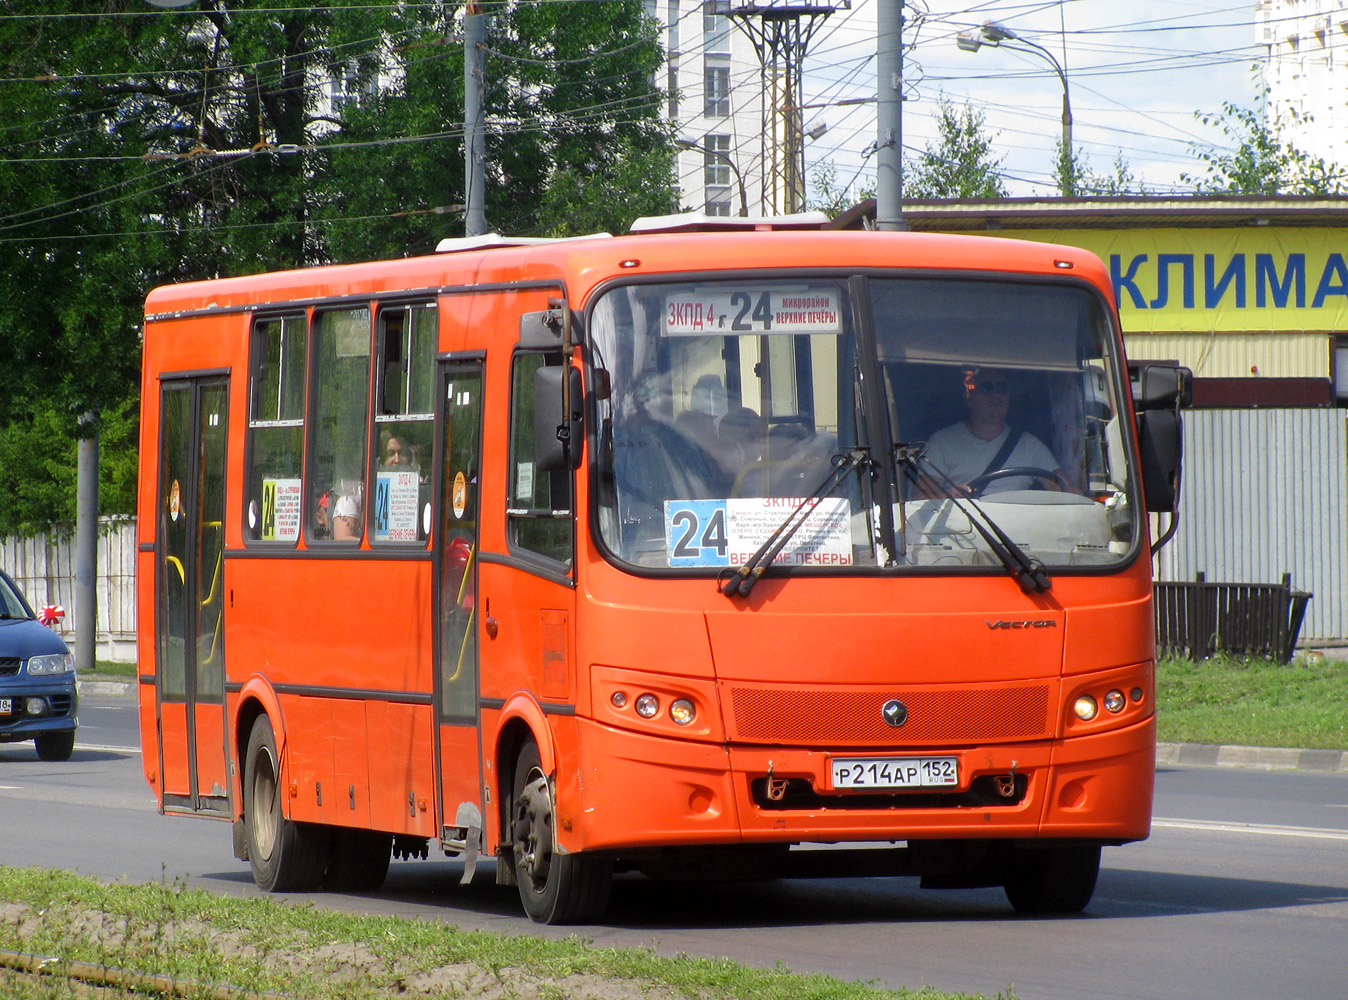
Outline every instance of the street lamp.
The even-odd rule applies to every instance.
[[[1015,42],[1017,45],[1005,45],[1008,49],[1037,55],[1047,60],[1059,77],[1063,89],[1062,132],[1062,164],[1070,164],[1073,155],[1072,134],[1072,118],[1068,80],[1063,67],[1048,48],[1024,38],[1000,23],[988,21],[979,28],[959,33],[956,44],[962,51],[975,52],[983,45],[1001,47],[1004,42]],[[1064,193],[1075,194],[1074,190]]]
[[[675,145],[685,149],[701,152],[705,155],[717,158],[727,165],[736,179],[739,192],[740,204],[740,217],[748,217],[747,193],[742,175],[731,157],[727,153],[701,145],[692,140],[684,139],[675,139]]]

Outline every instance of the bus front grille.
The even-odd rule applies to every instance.
[[[1054,724],[1050,714],[1050,685],[1044,683],[958,689],[837,689],[730,686],[730,738],[732,742],[811,746],[848,746],[963,745],[1051,738]],[[881,709],[891,699],[901,700],[908,716],[902,726],[888,725]]]

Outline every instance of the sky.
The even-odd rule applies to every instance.
[[[1056,144],[1062,132],[1062,84],[1050,61],[1042,55],[987,45],[972,53],[957,48],[957,34],[993,21],[1048,49],[1066,70],[1073,118],[1073,140],[1093,174],[1112,175],[1120,156],[1134,178],[1152,193],[1167,193],[1182,186],[1181,174],[1203,175],[1203,165],[1194,155],[1195,144],[1230,146],[1219,128],[1199,122],[1197,114],[1220,114],[1225,101],[1253,107],[1263,85],[1254,67],[1265,51],[1257,42],[1254,0],[1054,0],[1050,2],[909,0],[905,3],[903,143],[909,157],[936,143],[934,117],[940,95],[983,113],[1009,195],[1023,197],[1057,194],[1052,175]],[[832,163],[838,185],[874,187],[875,104],[837,104],[875,95],[875,0],[854,0],[850,10],[839,9],[815,26],[804,65],[805,105],[829,105],[805,111],[804,130],[823,122],[829,131],[806,144],[807,177],[819,163]]]

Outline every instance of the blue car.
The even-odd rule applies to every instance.
[[[39,622],[12,579],[0,570],[0,743],[34,740],[39,758],[45,761],[66,761],[72,756],[78,722],[77,711],[78,703],[74,657],[60,636]]]

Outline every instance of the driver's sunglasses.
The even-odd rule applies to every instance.
[[[999,394],[1004,395],[1009,394],[1011,390],[1011,386],[1009,382],[1004,380],[980,380],[974,384],[974,391],[986,394]]]

